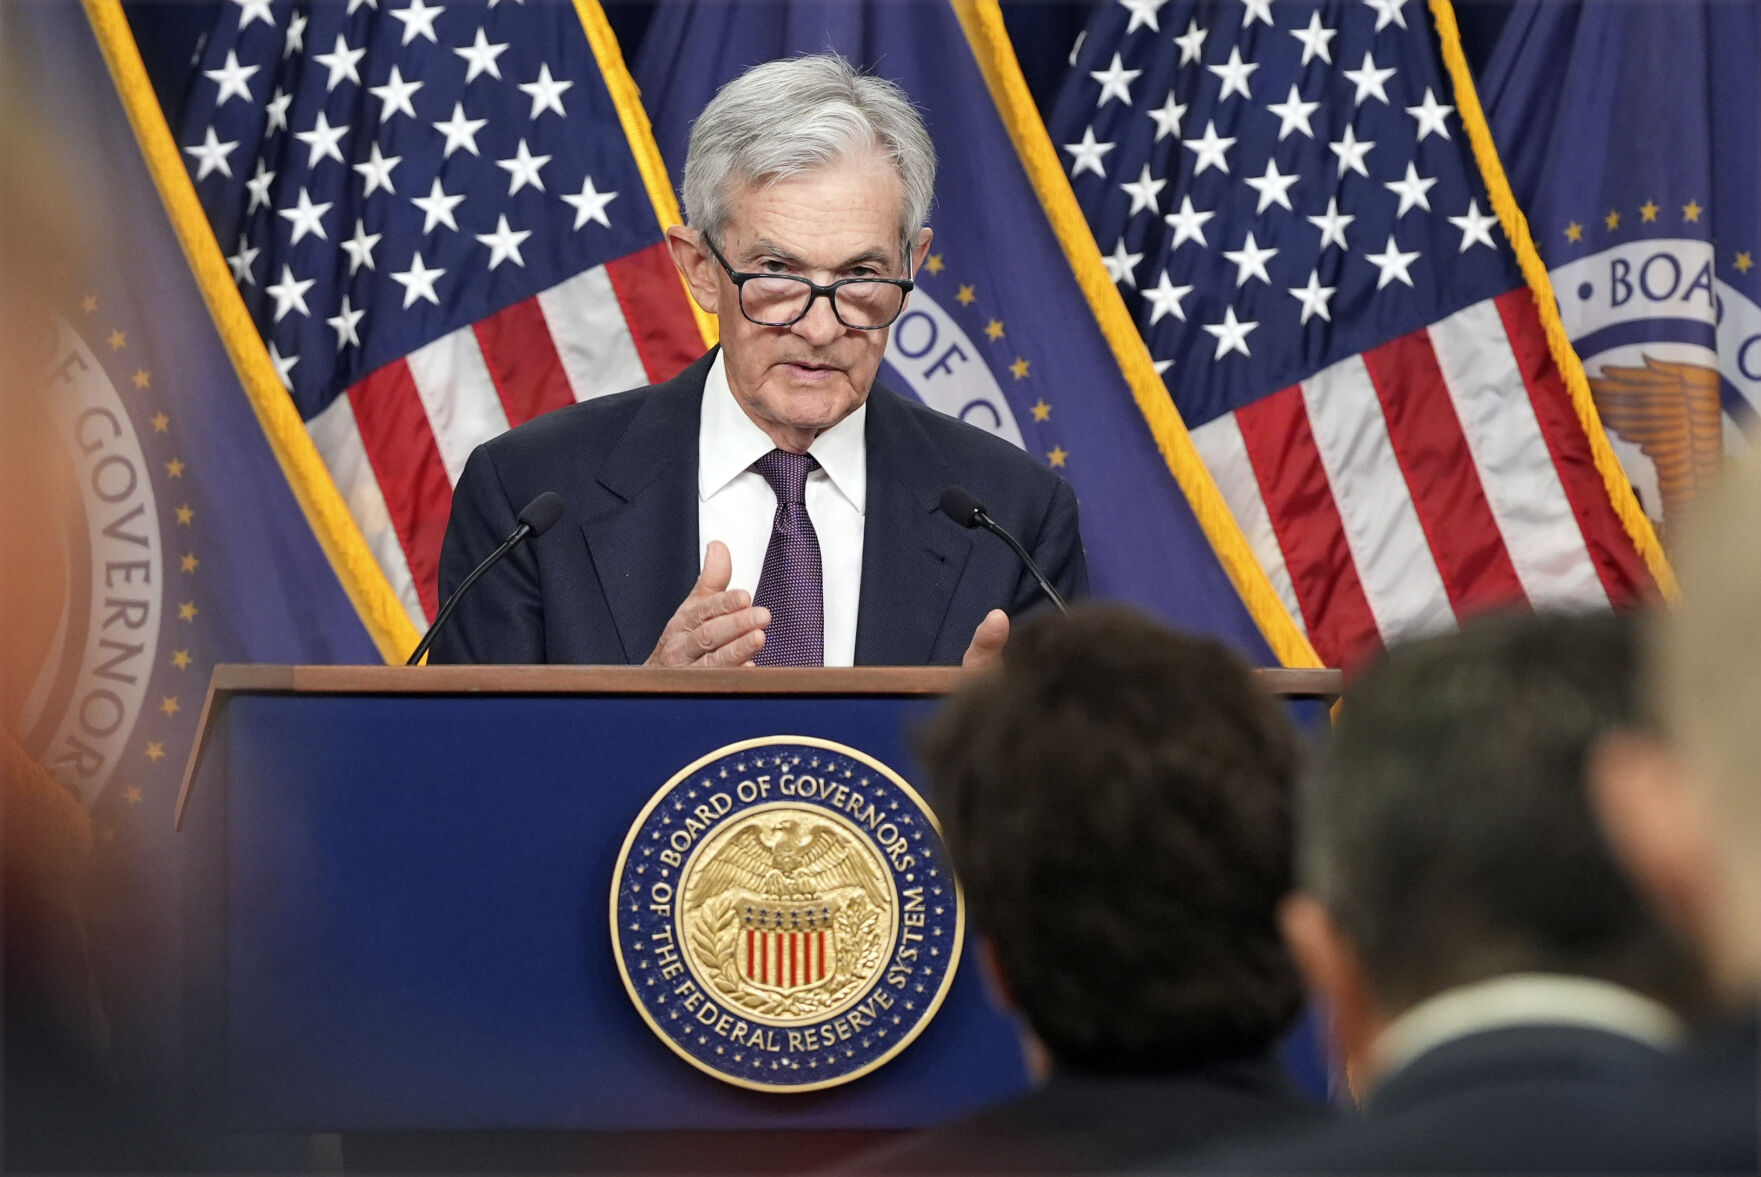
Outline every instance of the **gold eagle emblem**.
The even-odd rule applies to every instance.
[[[895,936],[898,906],[885,864],[871,845],[824,810],[780,806],[757,811],[708,840],[685,868],[683,882],[684,947],[694,967],[729,1004],[777,1023],[823,1018],[860,994],[882,966],[885,947]]]

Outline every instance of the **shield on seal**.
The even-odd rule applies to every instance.
[[[837,937],[835,928],[821,908],[810,911],[749,911],[743,913],[744,925],[738,946],[738,967],[742,975],[753,984],[785,995],[817,985],[836,972]]]

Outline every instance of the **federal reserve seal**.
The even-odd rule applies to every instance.
[[[730,745],[685,768],[655,794],[629,831],[614,872],[610,912],[614,953],[630,997],[649,1026],[685,1061],[729,1083],[773,1091],[808,1091],[849,1082],[885,1064],[913,1041],[938,1010],[959,963],[963,937],[963,904],[933,815],[915,791],[889,767],[851,748],[815,738],[780,736]]]

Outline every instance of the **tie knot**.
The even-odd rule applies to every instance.
[[[817,462],[810,454],[799,454],[773,449],[754,463],[753,467],[767,482],[776,494],[779,504],[803,504],[805,485],[809,473],[819,467]]]

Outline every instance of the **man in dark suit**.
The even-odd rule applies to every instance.
[[[1761,1173],[1761,1082],[1758,1077],[1761,1036],[1761,542],[1761,462],[1751,459],[1737,467],[1686,523],[1674,553],[1684,595],[1680,606],[1661,615],[1651,648],[1650,680],[1662,714],[1661,738],[1635,732],[1607,742],[1596,759],[1596,797],[1616,852],[1654,902],[1697,945],[1717,987],[1718,1010],[1687,1049],[1664,1069],[1650,1109],[1611,1138],[1612,1149],[1632,1171]]]
[[[1003,652],[1001,667],[952,697],[922,744],[927,775],[980,940],[978,953],[1004,1002],[1019,1013],[1028,1058],[1042,1082],[1031,1094],[938,1130],[904,1140],[856,1163],[859,1171],[1117,1171],[1222,1140],[1247,1139],[1325,1115],[1286,1078],[1273,1051],[1300,1009],[1299,979],[1275,926],[1277,905],[1290,886],[1290,804],[1299,746],[1283,711],[1236,656],[1213,640],[1180,635],[1124,607],[1085,606],[1026,626]]]
[[[1612,859],[1591,811],[1586,779],[1588,757],[1599,739],[1639,723],[1636,625],[1631,618],[1606,614],[1499,618],[1396,648],[1348,690],[1331,746],[1305,787],[1298,813],[1298,889],[1282,913],[1286,936],[1327,1015],[1362,1115],[1329,1129],[1208,1163],[1253,1172],[1515,1172],[1631,1170],[1604,1142],[1628,1121],[1649,1114],[1654,1073],[1703,999],[1703,978],[1681,943],[1652,915]]]
[[[562,409],[494,439],[474,452],[458,483],[440,567],[443,596],[514,529],[516,513],[539,491],[558,491],[567,506],[561,523],[515,552],[460,608],[432,651],[435,661],[838,665],[985,662],[1007,641],[1008,616],[1037,604],[1039,588],[1007,549],[938,513],[945,488],[966,486],[1023,542],[1066,596],[1087,588],[1074,497],[1066,482],[1014,447],[875,384],[889,329],[902,312],[932,235],[924,224],[934,179],[933,149],[919,117],[899,89],[828,54],[761,64],[723,88],[693,127],[683,190],[690,225],[668,229],[669,248],[697,303],[718,317],[722,344],[670,382]]]

